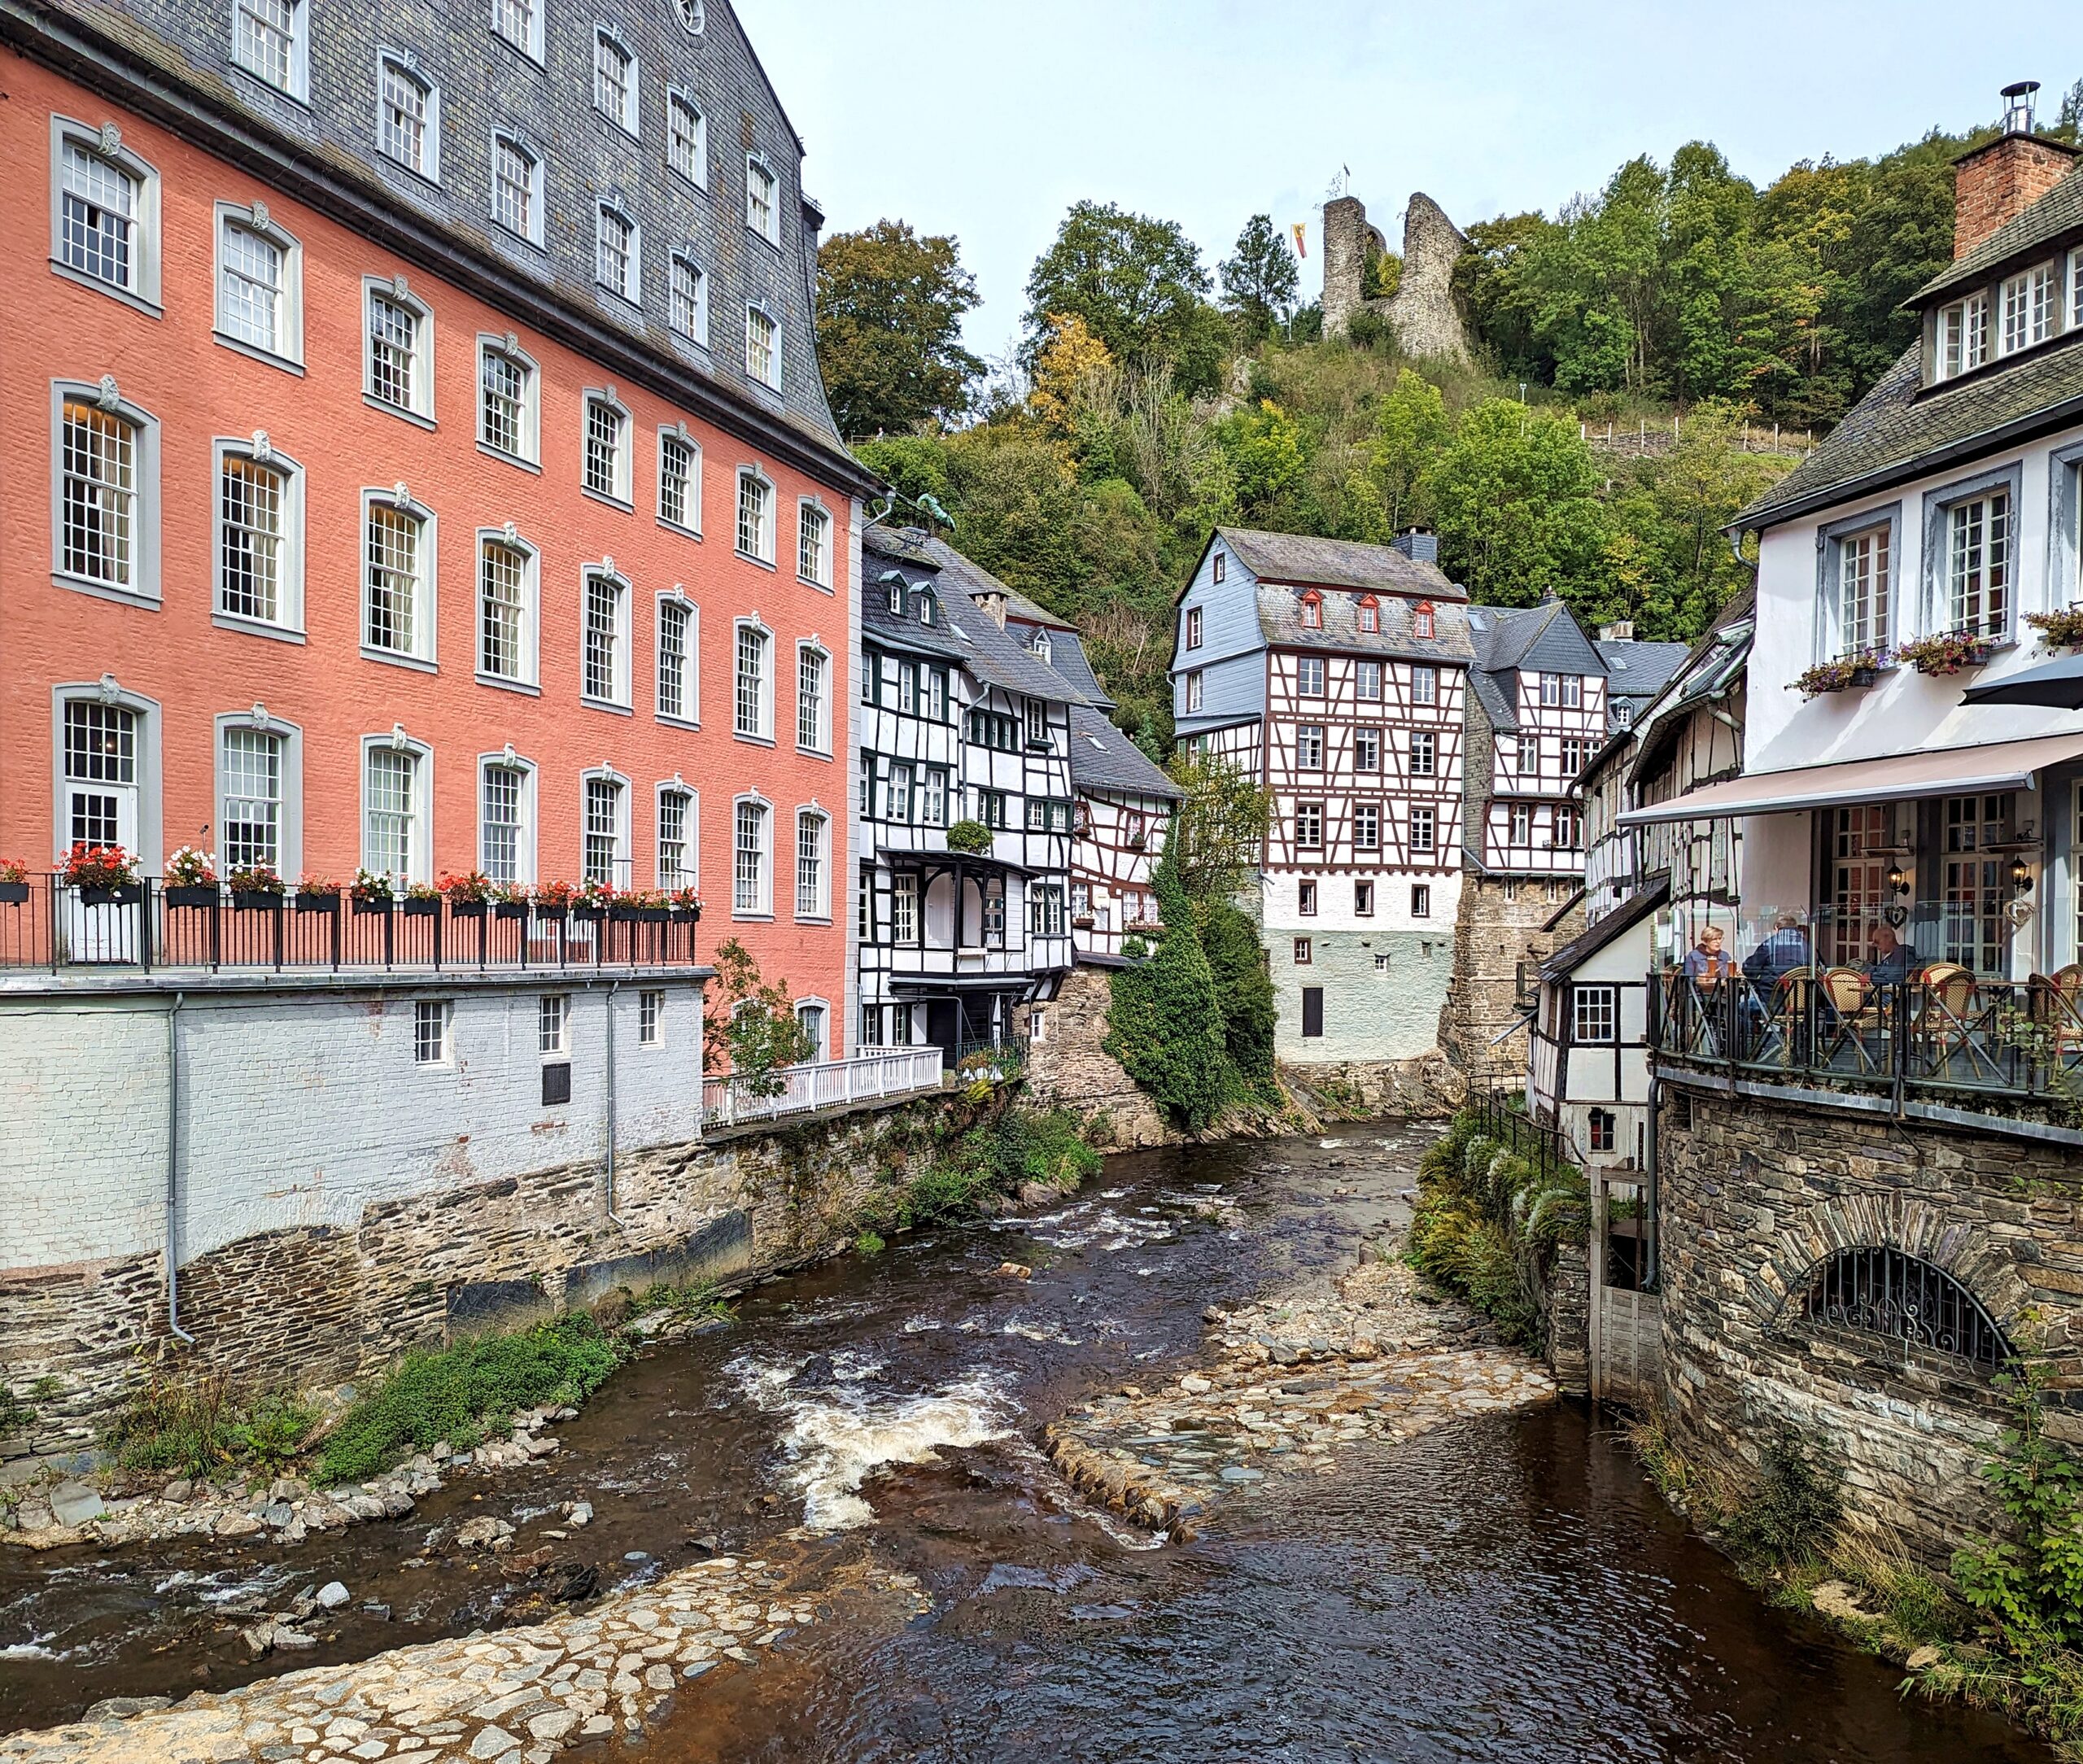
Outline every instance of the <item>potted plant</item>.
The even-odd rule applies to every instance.
[[[1082,929],[1091,929],[1095,923],[1095,915],[1088,911],[1081,913],[1074,913],[1072,916],[1072,923],[1074,928]]]
[[[138,880],[138,860],[120,845],[105,846],[76,842],[67,854],[63,874],[66,884],[76,889],[83,906],[134,904],[141,898],[142,890]]]
[[[494,885],[482,872],[474,869],[460,876],[445,873],[435,885],[441,897],[448,902],[452,915],[458,919],[482,920],[486,917]]]
[[[981,821],[972,819],[963,819],[951,824],[945,832],[945,845],[950,851],[973,855],[988,852],[993,842],[993,830]]]
[[[242,911],[279,910],[285,891],[283,881],[273,867],[262,862],[234,868],[228,878],[235,910]]]
[[[20,905],[27,902],[29,893],[27,866],[22,860],[10,858],[0,858],[0,904]]]
[[[166,862],[162,894],[169,908],[215,908],[221,902],[217,874],[211,855],[185,845],[177,849]]]
[[[353,910],[356,915],[388,915],[392,910],[395,895],[392,880],[388,873],[375,874],[365,868],[359,868],[351,890]]]
[[[588,880],[580,885],[572,902],[572,916],[576,922],[598,923],[605,918],[616,897],[616,892],[612,884],[597,880]]]
[[[1907,662],[1919,672],[1928,676],[1949,675],[1985,664],[1998,644],[1998,638],[1983,632],[1957,631],[1908,641],[1897,646],[1896,657]]]
[[[702,903],[696,889],[691,886],[683,886],[671,891],[669,898],[670,915],[674,922],[691,923],[698,922],[701,917]]]
[[[424,883],[408,884],[402,902],[402,911],[406,917],[433,916],[438,913],[442,903],[442,896],[434,885]]]
[[[524,920],[529,910],[529,893],[526,887],[517,884],[492,884],[490,893],[494,917],[504,920]]]
[[[1888,658],[1879,652],[1858,651],[1812,666],[1802,672],[1791,684],[1807,698],[1846,690],[1862,689],[1872,685]]]
[[[330,879],[307,873],[299,882],[295,898],[295,910],[300,913],[337,913],[339,902],[339,886]]]
[[[635,918],[644,923],[666,923],[669,917],[670,909],[666,895],[662,890],[636,890],[630,898],[633,901]]]
[[[538,884],[533,892],[532,906],[536,919],[547,923],[563,923],[573,905],[576,892],[570,883],[561,881]]]
[[[2083,605],[2072,605],[2053,611],[2024,614],[2024,622],[2041,631],[2048,646],[2073,648],[2083,647]]]

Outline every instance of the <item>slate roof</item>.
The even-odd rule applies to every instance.
[[[1519,728],[1515,692],[1509,676],[1522,670],[1586,675],[1604,673],[1605,662],[1559,599],[1524,609],[1483,605],[1469,609],[1466,616],[1472,631],[1477,663],[1468,676],[1478,698],[1494,728],[1513,733]]]
[[[1691,653],[1691,646],[1683,643],[1623,640],[1594,640],[1592,646],[1606,665],[1608,701],[1617,696],[1646,700],[1659,692],[1679,669]]]
[[[1433,638],[1423,640],[1414,635],[1415,602],[1391,596],[1378,602],[1378,631],[1366,634],[1360,631],[1358,600],[1339,594],[1321,600],[1321,628],[1303,625],[1301,598],[1289,587],[1262,583],[1256,589],[1257,613],[1262,635],[1269,644],[1356,653],[1466,668],[1478,659],[1469,610],[1458,600],[1435,604]]]
[[[1725,692],[1746,667],[1755,631],[1755,579],[1723,608],[1700,640],[1693,645],[1687,664],[1633,727],[1640,743],[1630,771],[1630,780],[1639,783],[1646,771],[1668,753],[1683,727],[1683,711]]]
[[[1669,892],[1669,876],[1662,876],[1629,896],[1622,904],[1574,939],[1554,951],[1539,968],[1541,979],[1552,983],[1566,978],[1590,957],[1603,949],[1664,903]]]
[[[1116,792],[1178,801],[1181,793],[1176,785],[1133,742],[1094,707],[1074,705],[1072,710],[1071,768],[1074,786],[1081,789]]]
[[[1973,249],[1944,269],[1905,303],[1920,307],[1954,290],[1967,289],[1993,278],[1999,266],[2049,245],[2068,233],[2083,229],[2083,163],[2073,166],[2050,190]],[[2038,144],[2075,155],[2080,150],[2040,136]]]
[[[1007,618],[1046,627],[1051,629],[1074,631],[1076,627],[1019,592],[1008,587],[1005,589]]]
[[[1083,694],[1090,703],[1109,710],[1116,703],[1099,682],[1084,650],[1082,635],[1070,627],[1050,627],[1049,666]],[[1022,634],[1023,646],[1032,649],[1033,643]]]
[[[1390,546],[1259,531],[1220,527],[1215,531],[1234,554],[1262,582],[1329,587],[1428,597],[1439,600],[1466,601],[1466,591],[1448,578],[1435,563],[1419,562]]]

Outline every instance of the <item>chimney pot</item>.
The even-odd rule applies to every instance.
[[[1438,543],[1436,535],[1429,529],[1420,526],[1413,526],[1391,540],[1391,547],[1414,561],[1436,564],[1438,561]]]

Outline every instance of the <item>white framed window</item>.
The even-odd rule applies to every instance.
[[[513,527],[481,531],[478,535],[477,675],[482,681],[507,686],[534,687],[539,683],[539,553]]]
[[[635,55],[611,29],[603,25],[596,30],[594,51],[594,104],[596,110],[616,127],[633,136],[638,133],[638,68]]]
[[[683,424],[658,430],[657,520],[680,531],[699,535],[701,531],[701,448]]]
[[[503,755],[485,758],[479,765],[478,865],[492,881],[507,884],[524,884],[535,880],[534,771],[524,762]]]
[[[761,740],[773,739],[772,636],[764,627],[748,621],[740,621],[736,628],[734,677],[734,733],[741,737]]]
[[[1431,889],[1429,884],[1413,884],[1410,893],[1410,912],[1413,919],[1425,919],[1430,917],[1431,901]]]
[[[1999,488],[1952,503],[1946,509],[1946,574],[1950,630],[2001,638],[2008,637],[2012,595],[2012,499],[2009,488]]]
[[[433,322],[426,306],[403,290],[403,278],[365,278],[365,395],[378,406],[430,422],[433,420]]]
[[[676,784],[661,787],[657,797],[657,886],[667,891],[697,884],[698,799],[695,793]]]
[[[1410,807],[1408,821],[1411,852],[1413,856],[1432,854],[1436,849],[1436,810],[1430,806],[1419,805]]]
[[[431,665],[435,657],[435,526],[432,513],[392,492],[363,492],[364,552],[362,648],[365,654],[384,659],[408,659]]]
[[[596,207],[596,281],[618,297],[633,304],[640,303],[640,230],[634,219],[619,207],[604,202]]]
[[[1989,346],[1989,301],[1986,292],[1978,291],[1940,310],[1935,320],[1937,330],[1934,378],[1947,379],[1981,367],[1988,358]]]
[[[538,1054],[545,1058],[563,1057],[570,1052],[570,1002],[568,995],[550,994],[539,998],[538,1024]]]
[[[1893,639],[1891,528],[1885,523],[1841,537],[1836,543],[1839,581],[1839,612],[1841,653],[1877,652],[1887,648]]]
[[[1618,1039],[1618,989],[1614,985],[1579,984],[1572,987],[1572,1041],[1578,1044],[1610,1045]]]
[[[779,321],[764,306],[751,303],[745,310],[745,367],[748,375],[759,383],[777,390],[781,385],[780,326]]]
[[[1531,805],[1524,803],[1514,803],[1510,806],[1509,814],[1509,842],[1514,846],[1530,845],[1531,841],[1532,815]]]
[[[1321,849],[1324,845],[1325,807],[1321,802],[1303,802],[1297,805],[1295,812],[1295,843],[1299,849]]]
[[[111,121],[96,130],[56,116],[52,116],[52,264],[68,278],[129,298],[156,313],[161,293],[159,177],[152,165],[122,146],[120,129]]]
[[[529,465],[539,464],[539,375],[535,361],[519,349],[517,339],[509,335],[504,338],[478,337],[478,438],[480,447],[510,461]]]
[[[798,645],[797,744],[801,749],[823,753],[830,752],[832,740],[829,683],[830,656],[814,644],[805,643]]]
[[[755,153],[746,157],[746,223],[749,228],[772,244],[779,244],[779,177],[765,158]]]
[[[54,382],[52,394],[52,569],[59,583],[113,598],[156,602],[159,595],[159,426],[156,418],[122,400],[112,378],[96,386],[68,382]]]
[[[684,29],[692,35],[699,36],[703,33],[705,23],[705,7],[703,0],[672,0],[674,13]]]
[[[1378,851],[1380,848],[1381,811],[1379,804],[1369,802],[1356,805],[1353,810],[1354,844],[1356,851]]]
[[[698,187],[705,189],[708,180],[708,140],[706,116],[688,94],[677,89],[669,89],[667,97],[667,159],[670,168]]]
[[[429,751],[421,744],[400,739],[394,735],[364,740],[362,794],[363,802],[362,867],[403,883],[430,880]]]
[[[629,635],[631,589],[627,580],[603,568],[592,568],[584,572],[582,589],[582,698],[591,704],[623,708],[630,704]]]
[[[771,912],[771,806],[756,797],[739,798],[734,805],[733,829],[732,900],[734,916],[761,916]]]
[[[219,340],[279,365],[301,368],[303,348],[300,244],[273,222],[264,203],[245,207],[224,203],[216,206],[216,334]]]
[[[669,322],[672,331],[705,348],[709,343],[708,279],[704,271],[686,255],[676,252],[670,259]]]
[[[544,201],[542,158],[513,133],[495,130],[491,141],[491,218],[508,231],[535,246],[542,246]]]
[[[1296,728],[1296,762],[1299,769],[1320,771],[1323,769],[1325,753],[1325,727],[1321,725],[1298,725]]]
[[[1376,661],[1360,661],[1355,664],[1355,689],[1356,700],[1378,703],[1382,698],[1382,664]]]
[[[221,619],[290,631],[302,629],[303,607],[303,475],[295,462],[273,451],[264,434],[249,442],[218,441],[213,443],[216,498],[214,551],[215,613]]]
[[[810,1058],[812,1062],[825,1059],[828,1053],[827,1037],[829,1013],[828,1006],[822,1000],[798,1001],[794,1008],[795,1015],[810,1050]]]
[[[677,590],[658,597],[657,606],[657,715],[663,720],[692,724],[698,723],[698,609]]]
[[[830,916],[828,849],[830,819],[823,812],[812,809],[799,810],[797,816],[795,917],[799,919],[820,919]]]
[[[216,849],[221,874],[264,866],[282,875],[286,864],[286,797],[287,735],[273,727],[262,728],[244,721],[222,723],[219,757],[221,795]]]
[[[919,877],[916,872],[900,871],[892,875],[890,925],[891,941],[898,945],[913,944],[918,941],[919,890]]]
[[[238,68],[272,87],[301,101],[308,94],[308,22],[305,0],[233,0],[233,60]]]
[[[629,886],[627,782],[608,771],[586,774],[583,782],[581,881],[622,889]]]
[[[740,555],[771,565],[775,558],[775,491],[771,482],[753,467],[740,467],[737,474],[736,549]]]
[[[1428,705],[1436,704],[1438,698],[1438,674],[1436,667],[1430,665],[1418,665],[1412,666],[1411,675],[1413,700],[1414,704]]]
[[[1380,770],[1381,732],[1378,728],[1363,727],[1353,731],[1355,771],[1360,772],[1376,772]]]
[[[799,504],[797,560],[799,579],[812,585],[828,590],[832,587],[832,527],[831,514],[820,504],[807,500]]]
[[[1204,675],[1203,670],[1196,670],[1186,674],[1184,678],[1185,708],[1189,714],[1199,713],[1204,707]]]
[[[583,401],[583,462],[582,487],[588,494],[627,507],[632,506],[631,463],[628,439],[630,415],[609,393],[589,392]]]
[[[390,159],[429,181],[439,181],[440,107],[439,91],[403,59],[386,54],[379,57],[378,137],[379,150]]]
[[[2054,334],[2059,321],[2059,288],[2057,263],[2050,261],[2033,266],[2006,280],[2000,285],[1998,328],[1999,355],[2008,355],[2037,344]]]
[[[416,1065],[443,1067],[452,1064],[451,1041],[452,1006],[448,1000],[418,1000],[414,1002],[414,1058]]]
[[[538,63],[543,59],[543,0],[491,0],[491,24],[495,34]]]
[[[655,1048],[662,1046],[666,994],[660,988],[640,989],[638,998],[638,1040],[640,1047]]]
[[[1325,662],[1323,657],[1306,656],[1297,660],[1297,688],[1299,696],[1321,697],[1325,696],[1326,686]]]

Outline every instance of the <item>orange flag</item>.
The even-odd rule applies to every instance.
[[[1292,224],[1291,229],[1295,245],[1299,257],[1306,259],[1307,254],[1305,234],[1305,223],[1297,222]]]

